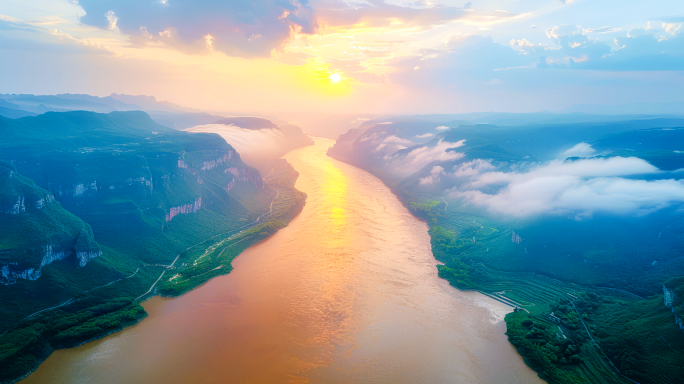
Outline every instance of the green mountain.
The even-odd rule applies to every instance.
[[[292,188],[297,174],[286,173],[292,184],[279,181],[273,188],[264,182],[259,171],[245,164],[234,148],[216,134],[177,131],[157,124],[145,112],[114,112],[107,114],[80,111],[63,113],[49,112],[38,116],[15,119],[0,118],[2,189],[0,193],[0,266],[2,273],[0,289],[0,381],[16,379],[33,370],[53,349],[77,345],[118,330],[143,318],[146,314],[138,302],[154,294],[179,295],[216,276],[230,272],[232,259],[245,249],[286,225],[303,206],[306,196]]]
[[[0,244],[0,283],[7,285],[16,283],[18,279],[37,280],[41,275],[41,269],[55,261],[69,259],[71,264],[83,267],[93,258],[98,256],[102,253],[94,239],[90,226],[63,208],[50,192],[35,185],[32,180],[20,175],[12,164],[0,160],[0,215],[4,216],[0,222],[0,231],[3,235]]]
[[[514,126],[474,125],[457,121],[437,124],[419,117],[400,117],[368,122],[340,137],[328,155],[365,169],[382,179],[415,215],[429,222],[433,254],[443,265],[438,266],[439,275],[459,289],[474,290],[517,308],[506,317],[509,339],[533,369],[545,380],[556,383],[672,383],[684,376],[684,326],[677,300],[682,300],[684,253],[684,120],[664,118],[577,124],[538,124]]]

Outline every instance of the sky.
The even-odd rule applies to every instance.
[[[332,0],[17,0],[0,0],[0,93],[28,93],[39,94],[82,93],[104,96],[115,93],[152,95],[187,107],[226,113],[281,113],[286,112],[411,114],[492,111],[519,112],[560,111],[574,104],[610,104],[684,102],[684,0],[474,0],[469,2],[444,0],[378,0],[354,1]]]

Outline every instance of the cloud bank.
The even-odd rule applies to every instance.
[[[284,134],[278,129],[261,129],[257,130],[241,128],[235,125],[213,124],[208,124],[195,127],[187,130],[190,132],[200,132],[217,133],[227,141],[242,156],[248,158],[272,158],[274,154],[280,154],[283,150]]]
[[[626,178],[632,176],[660,173],[658,169],[645,161],[634,157],[614,157],[607,159],[585,159],[569,162],[556,161],[525,173],[509,172],[488,172],[493,166],[485,161],[480,160],[455,166],[451,176],[462,179],[462,184],[448,192],[452,197],[461,197],[474,204],[488,208],[491,212],[515,216],[524,216],[550,213],[574,214],[577,220],[590,217],[596,212],[615,214],[644,215],[675,204],[684,204],[684,180],[657,180],[651,181]]]

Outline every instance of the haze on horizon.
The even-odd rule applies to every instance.
[[[84,93],[101,96],[117,93],[154,95],[159,99],[207,111],[244,113],[318,112],[323,113],[449,113],[483,111],[526,112],[563,110],[574,104],[622,104],[642,102],[660,103],[684,101],[684,4],[680,1],[639,2],[572,0],[411,1],[391,0],[344,1],[340,0],[226,1],[159,0],[155,1],[45,0],[36,1],[2,0],[0,10],[0,79],[3,93]]]

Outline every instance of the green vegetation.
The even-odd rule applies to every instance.
[[[0,282],[6,284],[15,282],[19,274],[32,269],[33,273],[26,277],[35,278],[40,276],[40,264],[52,258],[57,259],[83,252],[99,253],[99,248],[93,239],[91,227],[80,219],[62,207],[47,190],[39,187],[30,179],[20,175],[12,164],[0,160],[0,234],[0,267],[6,266],[0,278]]]
[[[436,222],[437,218],[444,209],[444,204],[439,201],[435,200],[431,200],[426,202],[415,202],[411,201],[408,206],[409,210],[417,217],[419,217],[432,223]]]
[[[664,171],[635,177],[642,180],[680,179],[679,169],[684,168],[682,119],[646,119],[609,123],[545,124],[504,127],[484,124],[468,125],[458,121],[440,124],[451,128],[428,142],[397,151],[391,157],[397,160],[419,149],[434,149],[438,141],[455,143],[465,139],[465,145],[452,149],[464,155],[454,161],[434,161],[408,176],[400,166],[393,169],[386,153],[374,151],[382,140],[391,135],[414,142],[416,136],[434,132],[434,122],[402,117],[388,120],[392,125],[366,123],[365,129],[340,138],[328,154],[369,171],[382,180],[415,216],[427,222],[434,256],[442,264],[437,266],[439,276],[458,289],[474,290],[517,309],[506,317],[507,331],[510,340],[531,367],[545,380],[555,383],[678,383],[684,375],[684,260],[684,218],[681,207],[676,205],[637,215],[613,215],[591,212],[589,218],[567,211],[523,217],[495,214],[460,197],[458,193],[442,194],[446,190],[457,191],[478,179],[466,175],[461,178],[454,172],[461,166],[484,165],[488,172],[522,173],[553,160],[562,160],[564,152],[582,142],[590,144],[599,157],[639,157]],[[488,185],[480,191],[490,195],[499,192],[500,185]],[[437,164],[444,169],[435,178],[432,172]],[[484,172],[466,168],[472,174]],[[421,183],[428,176],[432,183]]]
[[[30,281],[25,273],[0,285],[0,382],[14,380],[29,373],[55,349],[74,346],[113,333],[147,316],[138,302],[156,294],[179,296],[216,276],[230,272],[232,260],[245,249],[285,226],[303,207],[306,196],[294,188],[297,172],[280,172],[277,180],[263,181],[258,171],[244,163],[234,149],[217,135],[175,131],[156,124],[143,112],[114,112],[107,115],[87,112],[47,113],[15,120],[0,118],[0,209],[0,269],[23,271],[41,269],[39,278]],[[26,209],[12,216],[5,212],[23,196]],[[46,245],[56,253],[63,251],[58,257],[46,257]],[[36,202],[41,199],[48,202],[38,210]]]
[[[102,303],[101,298],[94,296],[87,296],[82,298],[65,309],[58,309],[36,316],[24,322],[21,327],[15,328],[0,336],[0,381],[10,381],[23,376],[34,370],[41,362],[51,354],[54,349],[72,347],[117,331],[128,325],[134,324],[142,319],[147,315],[143,308],[130,298],[121,297]]]
[[[511,231],[504,235],[486,225],[469,225],[467,215],[450,230],[433,224],[429,231],[435,257],[446,264],[437,266],[440,276],[459,289],[473,289],[516,308],[506,319],[509,339],[530,366],[538,372],[543,379],[555,383],[590,383],[594,382],[627,383],[631,380],[641,383],[673,383],[681,376],[684,365],[684,331],[676,322],[676,314],[684,308],[681,304],[684,293],[684,278],[670,279],[664,284],[679,301],[673,300],[671,307],[666,306],[662,294],[654,294],[646,300],[624,290],[588,284],[596,277],[587,276],[581,285],[567,282],[530,272],[508,272],[486,266],[494,264],[500,255],[484,256],[494,250],[505,252],[504,244],[519,245],[511,241]],[[642,276],[643,285],[653,276]],[[453,219],[441,221],[447,225],[454,223]],[[517,253],[518,261],[527,253]],[[573,276],[572,270],[566,270],[566,276]],[[458,227],[462,236],[457,234]]]

